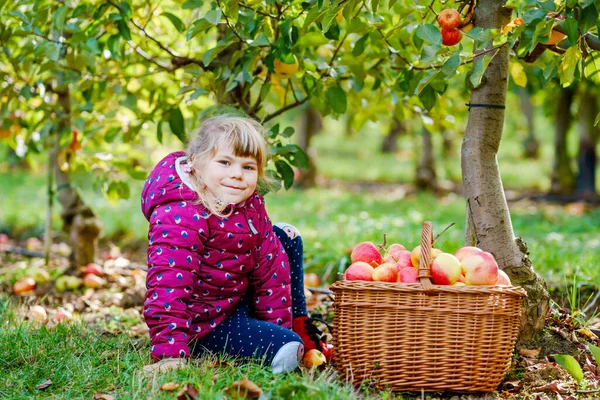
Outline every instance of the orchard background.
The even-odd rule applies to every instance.
[[[292,223],[302,231],[306,249],[306,269],[314,286],[309,302],[313,310],[331,319],[331,298],[326,289],[348,264],[348,251],[357,242],[391,240],[411,248],[418,244],[422,220],[432,220],[437,231],[454,222],[438,243],[450,253],[468,243],[492,252],[505,272],[528,292],[521,335],[510,373],[492,396],[589,396],[597,387],[599,369],[586,343],[598,344],[598,220],[598,86],[600,82],[599,1],[432,1],[421,4],[404,0],[292,1],[260,0],[192,1],[120,1],[94,2],[0,1],[0,99],[0,314],[3,318],[0,334],[0,394],[9,397],[56,396],[173,397],[160,386],[169,381],[199,389],[200,398],[224,396],[244,374],[273,398],[335,398],[400,396],[365,385],[354,389],[332,371],[308,371],[274,379],[260,364],[234,369],[232,360],[200,360],[179,371],[148,379],[139,372],[149,361],[147,336],[139,313],[144,287],[147,224],[139,210],[139,194],[150,167],[169,151],[180,150],[203,117],[227,111],[247,114],[265,124],[272,153],[268,170],[282,186],[266,195],[272,220]],[[81,285],[82,267],[95,261],[108,272],[93,288]],[[442,31],[436,16],[452,8],[460,13],[459,31]],[[571,354],[583,369],[582,376],[555,363],[554,354]],[[34,294],[16,296],[12,285],[25,276],[37,281]],[[42,327],[30,310],[34,305],[43,306],[49,320]]]

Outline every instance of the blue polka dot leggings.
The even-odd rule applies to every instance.
[[[300,337],[293,331],[275,324],[258,320],[252,318],[248,300],[242,302],[233,315],[221,323],[205,338],[195,343],[190,343],[194,356],[201,356],[206,350],[214,353],[225,354],[237,358],[263,360],[266,365],[272,365],[275,357],[280,349],[291,343],[302,343]],[[307,314],[303,278],[303,246],[302,239],[296,228],[287,224],[279,223],[274,225],[273,229],[283,246],[288,256],[290,263],[293,317]]]

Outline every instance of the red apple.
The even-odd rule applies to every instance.
[[[84,286],[88,288],[92,288],[94,289],[99,288],[106,284],[106,281],[102,278],[94,274],[89,273],[84,276],[83,281]]]
[[[316,349],[311,349],[304,355],[303,359],[303,363],[306,367],[311,368],[316,367],[322,365],[326,363],[326,358],[322,352]]]
[[[351,264],[346,270],[343,277],[343,280],[355,280],[372,281],[374,268],[369,264],[365,262],[361,261],[356,262]]]
[[[475,254],[484,251],[476,247],[470,246],[466,246],[464,247],[463,247],[457,251],[454,254],[457,259],[462,262],[463,259],[469,255]]]
[[[379,250],[372,242],[362,242],[354,247],[351,254],[351,262],[353,263],[359,261],[365,262],[375,267],[383,263],[383,259]]]
[[[68,311],[63,309],[59,309],[53,316],[53,320],[59,323],[66,322],[72,319],[72,314]]]
[[[510,278],[508,276],[503,270],[499,269],[498,272],[498,279],[496,285],[505,286],[512,286]]]
[[[85,274],[93,274],[99,276],[103,276],[104,272],[103,267],[96,263],[89,263],[85,268]]]
[[[404,268],[398,272],[398,277],[397,282],[404,283],[417,283],[419,282],[418,277],[418,271],[416,268],[410,267],[406,267],[408,268]]]
[[[398,272],[395,263],[384,263],[375,268],[373,272],[373,281],[390,282],[396,282],[397,280]]]
[[[436,257],[431,266],[431,283],[438,285],[451,285],[458,281],[461,275],[462,270],[460,261],[453,255],[448,253],[441,253]]]
[[[25,277],[16,281],[13,286],[13,292],[18,295],[23,296],[29,295],[33,294],[36,287],[36,283],[34,279],[30,277]]]
[[[407,250],[403,250],[396,253],[397,260],[396,265],[397,270],[399,271],[404,268],[409,267],[413,267],[411,259],[411,252]]]
[[[482,252],[468,256],[463,259],[461,264],[465,275],[465,283],[468,285],[495,285],[498,280],[498,266],[492,254],[482,251]]]
[[[385,262],[396,262],[398,261],[397,256],[400,251],[406,251],[406,249],[403,245],[395,243],[388,247],[384,255],[383,260]]]
[[[305,273],[304,276],[304,286],[307,287],[318,288],[321,284],[321,280],[319,276],[315,273]]]

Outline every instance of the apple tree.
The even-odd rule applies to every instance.
[[[144,144],[153,137],[160,143],[171,133],[183,142],[201,118],[220,107],[229,106],[268,125],[273,155],[269,170],[288,187],[293,183],[292,165],[304,167],[308,160],[298,147],[287,143],[294,130],[276,123],[279,117],[289,110],[309,104],[323,116],[348,114],[350,104],[357,120],[403,119],[413,115],[434,129],[444,126],[432,122],[447,120],[447,106],[458,107],[448,88],[457,87],[471,91],[467,126],[462,147],[463,180],[467,202],[467,241],[493,253],[514,282],[528,289],[523,338],[529,338],[542,326],[549,299],[543,280],[534,272],[524,244],[514,235],[496,159],[502,133],[509,67],[513,79],[521,77],[518,65],[523,60],[530,62],[547,50],[557,53],[543,73],[549,79],[557,75],[564,87],[597,70],[597,5],[591,1],[551,1],[531,0],[510,3],[494,0],[418,3],[406,0],[345,0],[329,2],[321,0],[193,0],[152,3],[129,0],[58,2],[28,0],[15,3],[0,1],[1,84],[3,89],[1,109],[3,140],[22,153],[48,153],[50,201],[56,191],[62,204],[65,225],[76,248],[74,265],[81,265],[93,257],[100,226],[91,208],[87,206],[76,189],[92,177],[108,196],[127,197],[130,192],[124,176],[145,179],[146,171],[141,167]],[[436,16],[450,7],[459,11],[459,25],[455,25],[456,13],[449,13],[452,26],[441,30]],[[555,30],[568,36],[568,43],[562,47],[548,44]],[[501,30],[519,15],[523,22]]]

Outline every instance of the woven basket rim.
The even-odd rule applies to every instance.
[[[336,290],[379,290],[401,292],[421,292],[433,294],[438,293],[476,294],[507,294],[522,297],[527,297],[527,292],[521,286],[463,286],[441,285],[432,285],[432,289],[426,289],[421,283],[410,283],[410,284],[391,282],[359,281],[347,281],[338,280],[329,287],[335,293]]]

